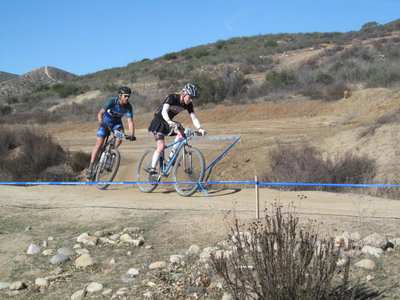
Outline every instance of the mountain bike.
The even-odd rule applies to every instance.
[[[195,135],[202,135],[190,129],[183,129],[183,134],[182,138],[165,146],[165,150],[161,154],[157,165],[155,174],[150,174],[151,163],[156,146],[146,149],[139,160],[137,168],[137,183],[140,190],[147,193],[152,192],[158,185],[162,178],[168,177],[172,169],[172,171],[175,191],[182,196],[190,196],[195,193],[198,188],[198,183],[203,180],[205,172],[205,162],[204,157],[200,150],[190,145],[189,142]],[[176,149],[173,155],[170,159],[166,159],[166,149],[170,148],[176,144],[179,144]]]
[[[112,132],[113,134],[112,138],[110,138],[110,134],[107,135],[100,151],[98,157],[93,166],[92,176],[89,180],[98,182],[96,185],[97,188],[101,189],[105,189],[110,185],[102,182],[111,182],[115,177],[117,173],[120,163],[120,154],[115,144],[117,138],[121,140],[125,139],[133,141],[137,139],[133,136],[129,136],[117,130],[112,131],[109,127],[107,132]]]

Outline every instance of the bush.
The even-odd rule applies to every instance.
[[[342,98],[343,98],[345,90],[349,90],[349,88],[346,84],[342,83],[332,83],[334,84],[329,84],[325,89],[323,98],[326,100],[338,100]]]
[[[299,219],[290,212],[285,218],[278,206],[271,217],[267,214],[263,224],[259,222],[253,222],[243,231],[243,226],[239,226],[237,218],[231,230],[230,239],[233,243],[233,250],[231,255],[227,256],[223,254],[219,256],[211,255],[211,266],[215,271],[225,282],[228,290],[234,299],[348,299],[350,293],[347,288],[350,260],[349,258],[344,267],[343,277],[339,283],[334,283],[334,276],[338,267],[336,265],[342,246],[336,247],[333,239],[319,241],[316,233],[298,230]]]
[[[0,148],[0,172],[1,176],[5,176],[0,180],[29,181],[45,180],[47,181],[52,179],[45,171],[47,168],[63,164],[68,164],[69,158],[68,154],[48,135],[34,130],[26,128],[18,130],[12,130],[3,128],[0,132],[0,142],[2,146]],[[59,180],[69,180],[73,179],[69,172],[64,174],[60,174],[54,179]]]
[[[370,184],[376,175],[377,165],[375,160],[369,158],[365,155],[360,157],[348,152],[341,156],[337,155],[334,159],[327,159],[323,160],[320,153],[314,148],[306,146],[300,148],[296,148],[292,146],[278,146],[278,148],[270,152],[270,165],[275,179],[280,182],[299,183],[319,183],[342,184]],[[287,189],[292,190],[312,190],[341,191],[348,190],[344,187],[318,186],[299,186],[288,186]]]
[[[61,98],[65,98],[71,95],[77,95],[83,92],[83,88],[79,86],[72,84],[56,84],[52,86],[52,90],[56,92]]]
[[[278,71],[272,70],[267,73],[265,79],[264,85],[267,91],[279,90],[280,89],[294,88],[298,83],[297,74],[293,71]]]

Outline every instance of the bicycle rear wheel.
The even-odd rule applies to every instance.
[[[177,159],[173,172],[173,177],[175,182],[174,187],[177,192],[182,196],[190,196],[196,192],[198,188],[197,182],[201,182],[203,180],[205,171],[205,161],[202,153],[197,148],[192,147],[183,149],[182,152]]]
[[[109,153],[108,157],[104,164],[98,166],[97,172],[95,177],[95,181],[102,182],[112,182],[117,173],[119,167],[120,161],[120,154],[118,150],[116,149],[111,149]],[[98,183],[100,184],[96,184],[97,188],[102,189],[108,188],[109,184],[102,184]]]
[[[159,164],[157,164],[156,169],[157,175],[150,175],[149,170],[151,168],[151,164],[154,152],[156,150],[155,146],[150,148],[146,149],[139,160],[137,168],[137,176],[138,186],[141,191],[147,193],[151,192],[159,185],[155,183],[151,184],[149,182],[158,182],[159,175],[161,172]]]

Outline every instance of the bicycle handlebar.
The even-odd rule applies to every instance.
[[[114,135],[114,136],[121,139],[125,138],[127,140],[131,141],[135,141],[136,139],[137,138],[133,135],[126,135],[125,133],[115,130],[114,132],[108,125],[104,123],[100,123],[100,127],[101,125],[106,131],[107,135],[109,135],[112,131]],[[116,135],[120,135],[119,137]]]
[[[183,136],[187,137],[187,138],[191,137],[195,135],[198,136],[202,136],[202,135],[199,131],[195,131],[190,129],[185,129],[182,125],[182,124],[178,122],[173,122],[177,125],[171,127],[170,132],[169,130],[168,136],[169,136],[173,133],[175,128],[179,130]]]

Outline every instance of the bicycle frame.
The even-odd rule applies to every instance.
[[[165,146],[165,148],[162,153],[160,157],[160,161],[162,173],[163,177],[170,173],[169,172],[178,156],[180,152],[185,146],[189,146],[187,137],[184,137],[181,139],[173,142]],[[180,143],[173,156],[167,165],[165,165],[165,149],[167,149],[178,143]],[[183,152],[183,156],[184,154],[186,152]]]

